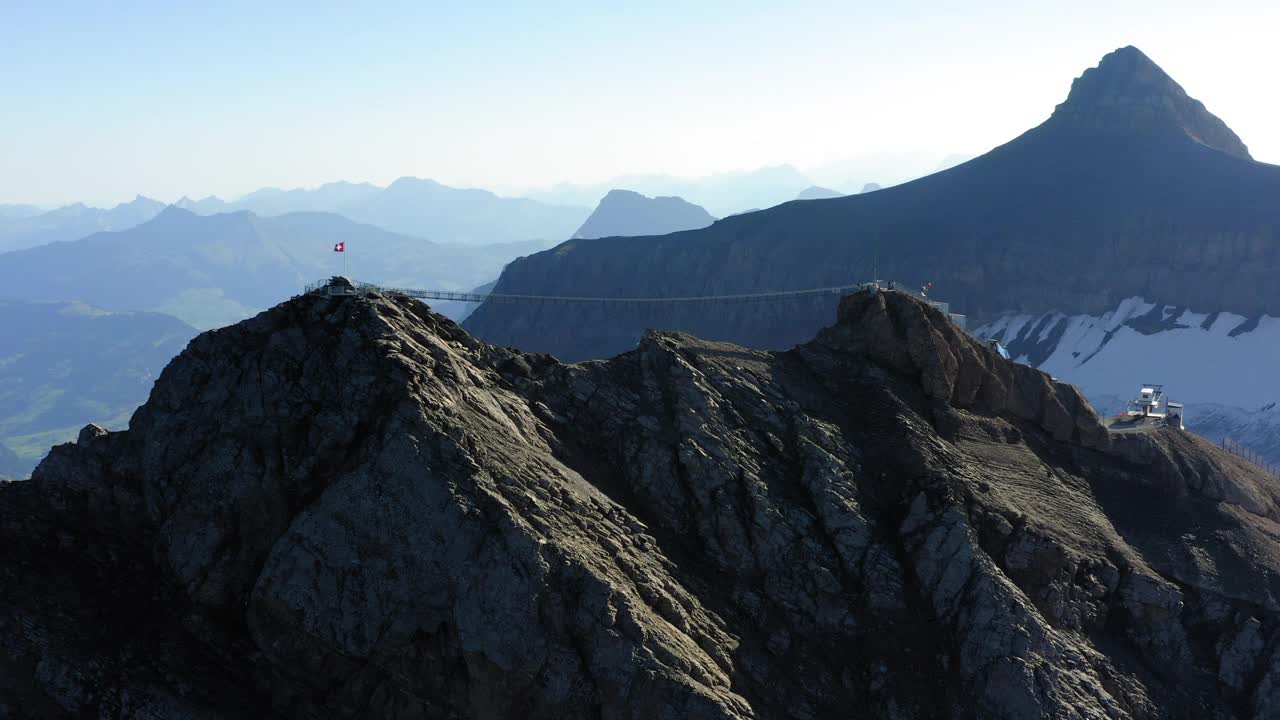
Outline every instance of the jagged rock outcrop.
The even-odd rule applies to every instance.
[[[846,297],[834,325],[792,352],[769,353],[657,331],[614,360],[573,365],[480,342],[408,298],[303,296],[230,328],[203,334],[169,366],[125,433],[87,428],[76,444],[56,447],[27,483],[0,484],[0,716],[520,718],[1265,718],[1280,694],[1280,487],[1192,435],[1171,431],[1111,437],[1075,389],[1001,359],[929,307],[900,292]]]
[[[633,238],[626,243],[565,245],[509,263],[495,289],[500,293],[561,296],[678,297],[744,294],[850,285],[878,277],[917,287],[932,282],[935,296],[979,325],[1009,314],[1099,315],[1134,296],[1198,312],[1280,317],[1280,174],[1280,167],[1252,161],[1236,136],[1135,48],[1113,52],[1075,81],[1068,98],[1043,124],[980,157],[919,180],[823,202],[791,202],[757,212],[725,218],[710,227],[673,237]],[[677,330],[763,349],[786,349],[811,338],[835,311],[837,297],[819,295],[762,308],[755,304],[574,307],[485,303],[466,320],[466,328],[480,339],[573,360],[608,357],[633,347],[646,328]]]

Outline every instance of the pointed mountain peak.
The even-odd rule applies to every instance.
[[[1051,122],[1062,125],[1132,135],[1150,135],[1174,132],[1182,134],[1200,143],[1237,157],[1251,159],[1247,148],[1236,134],[1220,119],[1209,112],[1201,102],[1192,98],[1168,74],[1136,47],[1127,46],[1106,54],[1097,67],[1087,70],[1073,82],[1068,98],[1056,109]]]
[[[180,205],[181,199],[178,203],[170,204],[162,210],[153,218],[152,222],[166,222],[183,221],[197,216],[194,213]]]

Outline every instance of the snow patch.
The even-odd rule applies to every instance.
[[[1160,307],[1140,297],[1130,297],[1102,316],[1049,314],[1039,316],[1007,315],[974,330],[979,338],[998,337],[1020,363],[1043,357],[1036,366],[1050,374],[1078,386],[1090,397],[1133,395],[1142,383],[1163,383],[1171,399],[1191,403],[1207,403],[1236,408],[1257,408],[1280,399],[1280,319],[1268,316],[1257,319],[1256,326],[1231,336],[1250,319],[1221,312],[1207,327],[1202,327],[1212,316],[1167,306]],[[1054,328],[1065,321],[1065,328],[1051,349],[1044,347]]]

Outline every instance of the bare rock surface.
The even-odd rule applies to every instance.
[[[847,296],[835,324],[792,352],[761,352],[675,333],[647,333],[635,349],[610,360],[575,364],[483,344],[413,300],[377,297],[302,296],[236,326],[203,334],[169,366],[124,433],[87,428],[76,443],[56,447],[27,482],[0,485],[0,717],[279,718],[1267,718],[1280,698],[1280,487],[1196,436],[1170,430],[1111,438],[1078,391],[1025,366],[1009,364],[905,293]]]

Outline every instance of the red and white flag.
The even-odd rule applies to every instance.
[[[345,251],[345,242],[339,242],[334,245],[334,251],[340,253]]]

